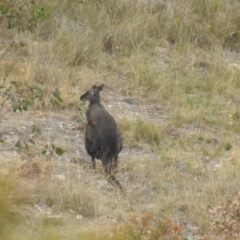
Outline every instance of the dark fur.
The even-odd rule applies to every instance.
[[[94,169],[95,167],[95,159],[99,159],[101,160],[106,174],[110,182],[118,186],[122,191],[122,187],[113,174],[117,167],[117,160],[119,152],[122,150],[122,138],[120,130],[114,118],[109,113],[101,103],[100,92],[103,88],[103,85],[98,86],[94,86],[80,97],[80,101],[90,101],[89,107],[86,114],[87,122],[85,137],[85,146],[87,153],[91,156]]]

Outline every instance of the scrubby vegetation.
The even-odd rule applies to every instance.
[[[82,117],[85,107],[79,104],[79,95],[94,84],[103,83],[113,91],[120,88],[120,94],[137,102],[142,113],[138,115],[120,113],[118,121],[123,132],[124,146],[129,155],[120,156],[120,172],[125,171],[125,183],[128,193],[126,199],[114,198],[110,187],[101,192],[94,183],[104,184],[102,179],[91,179],[82,166],[67,162],[62,165],[52,155],[53,151],[60,155],[68,149],[57,147],[56,143],[48,143],[42,148],[31,150],[40,133],[37,126],[33,126],[33,131],[15,141],[12,148],[18,148],[16,156],[8,161],[6,155],[0,156],[0,238],[7,239],[180,239],[190,239],[194,235],[198,239],[239,239],[239,192],[240,178],[239,172],[240,116],[240,2],[236,0],[187,0],[118,0],[62,0],[9,1],[1,0],[0,7],[0,142],[3,143],[2,133],[10,129],[2,129],[2,123],[10,111],[21,112],[30,110],[59,112],[70,109]],[[21,152],[37,164],[26,168],[34,169],[34,179],[22,178],[15,161],[22,159]],[[102,217],[112,215],[115,220],[111,220]],[[143,107],[150,105],[155,107],[149,109]]]

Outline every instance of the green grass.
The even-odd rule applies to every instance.
[[[132,120],[128,119],[122,119],[120,122],[120,126],[123,132],[124,137],[124,141],[131,143],[142,142],[147,143],[151,145],[159,145],[163,137],[162,134],[162,130],[160,126],[154,123],[149,123],[148,121],[141,119]]]

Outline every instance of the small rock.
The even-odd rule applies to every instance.
[[[69,123],[68,125],[67,123],[67,128],[71,130],[75,130],[76,128],[76,127],[73,123]]]
[[[182,172],[185,173],[189,170],[188,169],[186,165],[183,161],[179,160],[176,160],[175,165],[176,168]]]
[[[157,104],[155,107],[156,110],[161,110],[162,109],[161,105]]]
[[[63,175],[57,174],[59,175],[54,175],[54,178],[60,182],[64,182],[66,179],[64,175]]]
[[[135,101],[131,98],[125,98],[127,99],[123,99],[123,102],[127,103],[131,105],[134,105],[135,103]]]
[[[105,187],[109,185],[107,184],[109,184],[107,180],[103,179],[99,179],[98,181],[97,179],[97,183],[98,183],[100,187]]]

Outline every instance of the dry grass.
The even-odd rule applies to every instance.
[[[54,161],[50,162],[35,161],[41,170],[39,174],[23,178],[18,175],[20,161],[7,161],[1,164],[1,207],[3,226],[1,234],[9,239],[16,237],[16,225],[19,238],[28,239],[36,238],[43,239],[62,239],[67,236],[77,240],[80,236],[84,239],[91,239],[92,235],[96,239],[104,239],[108,231],[107,239],[123,239],[122,230],[131,240],[132,233],[139,234],[146,228],[128,222],[129,216],[140,215],[144,216],[149,214],[164,220],[167,216],[173,216],[174,223],[182,225],[184,221],[190,221],[208,230],[209,216],[207,211],[211,206],[215,206],[219,201],[223,202],[230,198],[233,193],[237,193],[240,182],[239,173],[240,166],[238,162],[239,153],[235,152],[231,158],[227,157],[210,169],[206,167],[196,167],[193,162],[181,165],[179,159],[165,158],[154,155],[132,159],[128,159],[127,164],[124,168],[128,177],[129,187],[133,188],[125,201],[115,194],[116,190],[107,184],[103,188],[99,185],[103,180],[97,180],[95,175],[90,171],[74,164],[60,164]],[[119,228],[123,219],[127,225],[119,232],[114,230],[117,222]],[[95,230],[98,224],[102,226]],[[102,225],[107,219],[106,226]]]
[[[239,60],[240,38],[239,0],[205,1],[162,1],[158,4],[146,4],[147,1],[128,0],[116,1],[109,0],[69,1],[40,1],[36,3],[50,9],[50,17],[38,22],[38,27],[31,33],[27,31],[18,33],[16,29],[6,29],[8,21],[3,10],[9,4],[5,0],[0,5],[0,50],[0,85],[8,86],[11,81],[18,81],[25,85],[37,85],[43,88],[46,95],[58,87],[64,101],[60,108],[77,107],[80,94],[94,84],[103,83],[112,89],[120,87],[122,94],[129,95],[136,99],[162,105],[167,114],[167,118],[164,122],[157,119],[150,120],[141,116],[136,119],[126,116],[119,121],[123,133],[125,149],[136,152],[120,158],[126,174],[126,186],[129,190],[128,198],[124,200],[114,194],[114,189],[104,184],[103,174],[96,175],[70,163],[59,164],[55,161],[44,163],[39,155],[37,162],[42,170],[40,175],[30,181],[19,177],[16,167],[3,162],[0,166],[5,171],[0,171],[0,235],[8,239],[49,239],[125,239],[122,235],[115,231],[112,225],[93,230],[100,223],[92,221],[104,216],[116,222],[126,220],[132,214],[152,214],[158,217],[168,217],[200,227],[202,232],[208,229],[211,219],[207,212],[208,207],[213,207],[237,193],[240,182],[239,170],[240,88],[240,64]],[[56,224],[45,224],[50,215],[61,215]],[[9,9],[16,10],[18,6],[12,5]],[[105,235],[106,231],[110,231],[112,235]],[[28,4],[25,11],[31,11]],[[130,234],[128,239],[135,239]],[[20,5],[29,1],[21,1]],[[45,109],[52,108],[48,104]]]

